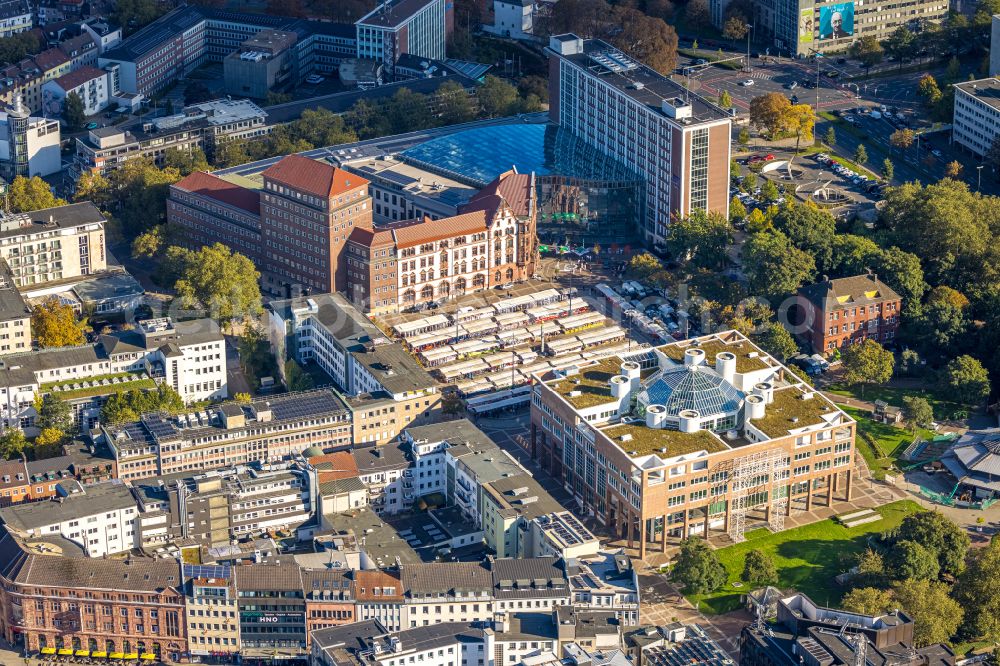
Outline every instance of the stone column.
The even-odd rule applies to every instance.
[[[832,497],[833,487],[833,480],[834,474],[829,474],[826,479],[827,488],[826,497],[826,505],[830,508],[832,506],[832,502],[833,496]]]
[[[813,483],[812,478],[805,483],[807,483],[806,502],[805,510],[810,512],[812,503]]]
[[[639,558],[644,560],[646,552],[646,521],[640,517],[639,520]]]
[[[668,515],[664,514],[662,518],[663,523],[662,524],[663,528],[661,534],[661,551],[665,554],[667,551],[667,542],[668,520]]]
[[[846,494],[844,499],[849,502],[852,498],[852,490],[853,472],[849,468],[846,472],[845,485]]]

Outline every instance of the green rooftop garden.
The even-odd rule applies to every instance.
[[[641,423],[615,425],[600,431],[625,452],[635,452],[636,457],[654,453],[669,457],[684,455],[703,450],[713,453],[726,450],[728,447],[713,433],[703,430],[692,433],[685,433],[675,430],[651,428]],[[628,436],[627,440],[623,441],[622,436]],[[665,448],[666,452],[659,451]]]
[[[835,407],[822,397],[818,392],[813,392],[812,398],[806,399],[801,398],[806,393],[797,388],[787,388],[774,391],[774,402],[765,406],[765,416],[752,422],[754,426],[770,437],[775,438],[789,435],[788,430],[820,424],[822,415],[836,411]]]
[[[80,399],[140,389],[144,390],[156,388],[155,382],[144,373],[124,372],[122,373],[113,373],[72,380],[64,380],[45,383],[40,386],[40,394],[52,393],[66,400]],[[79,388],[67,388],[77,384],[86,385]]]

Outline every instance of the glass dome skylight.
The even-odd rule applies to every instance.
[[[683,410],[696,410],[703,416],[708,416],[738,411],[745,395],[712,370],[704,367],[690,366],[666,372],[653,380],[639,396],[639,401],[646,406],[653,404],[661,404],[665,406],[667,416],[676,417]]]

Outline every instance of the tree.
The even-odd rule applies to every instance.
[[[693,30],[699,30],[707,28],[711,25],[711,18],[708,0],[689,0],[686,6],[685,19],[686,24]]]
[[[199,148],[193,147],[189,149],[180,149],[176,148],[168,149],[164,156],[164,163],[166,167],[170,167],[176,169],[182,176],[186,176],[196,171],[209,171],[210,168],[205,153]]]
[[[966,569],[959,577],[953,591],[953,597],[965,611],[964,619],[961,625],[963,634],[978,639],[993,641],[1000,641],[1000,587],[996,584],[1000,577],[1000,540],[993,539],[986,548],[974,550],[971,555]]]
[[[645,280],[653,273],[662,269],[661,262],[653,255],[647,252],[643,252],[633,256],[630,260],[627,266],[627,273],[634,279],[641,280]]]
[[[947,348],[951,346],[965,334],[969,327],[969,321],[966,311],[969,302],[961,293],[946,287],[938,287],[931,291],[922,307],[911,323],[909,336],[923,352],[931,353],[936,349]]]
[[[722,108],[727,110],[733,107],[733,103],[732,98],[730,94],[727,90],[723,89],[720,93],[718,99],[718,105]]]
[[[850,49],[851,56],[860,61],[862,65],[866,70],[866,77],[871,69],[870,68],[882,61],[884,53],[882,46],[876,38],[872,35],[867,35],[855,42]]]
[[[857,575],[852,579],[852,583],[857,587],[875,587],[880,588],[884,587],[885,579],[885,565],[882,556],[875,550],[869,548],[858,555],[857,566]]]
[[[515,112],[519,101],[519,97],[516,88],[496,76],[488,75],[484,80],[482,85],[477,88],[476,97],[483,111],[487,117],[505,116]]]
[[[988,373],[979,360],[967,355],[963,355],[949,361],[941,373],[939,383],[943,395],[947,395],[957,401],[969,405],[975,405],[981,403],[990,393],[990,383]]]
[[[832,263],[834,242],[836,238],[836,221],[831,213],[808,204],[791,204],[781,208],[774,220],[774,227],[786,234],[793,245],[809,254],[815,260],[818,270],[829,271]]]
[[[904,62],[911,59],[916,53],[918,46],[914,32],[909,28],[904,26],[900,26],[892,33],[885,43],[885,51],[891,56],[897,59],[900,69]]]
[[[752,235],[744,247],[744,265],[750,288],[756,294],[772,297],[793,293],[815,273],[815,261],[810,255],[793,246],[786,235],[779,231],[764,231]]]
[[[69,93],[65,98],[63,105],[63,117],[69,127],[75,129],[79,129],[85,124],[86,116],[84,102],[76,91]]]
[[[745,18],[737,15],[733,15],[726,20],[723,26],[722,33],[723,37],[732,40],[739,40],[745,38],[749,31],[749,27],[746,22]]]
[[[742,220],[748,215],[745,207],[738,197],[734,196],[730,202],[730,222],[736,222]]]
[[[737,141],[739,146],[743,149],[746,149],[749,144],[750,140],[750,133],[746,127],[741,127],[738,133]]]
[[[824,140],[827,145],[832,147],[836,142],[836,134],[834,126],[831,123],[826,131]]]
[[[40,429],[55,429],[65,434],[70,433],[73,427],[73,419],[70,405],[55,394],[49,392],[42,399],[40,408],[35,423]]]
[[[864,165],[868,160],[868,155],[864,145],[859,143],[853,155],[853,161],[860,165]]]
[[[890,137],[890,144],[894,147],[903,150],[909,149],[914,143],[916,135],[913,130],[905,128],[893,132]]]
[[[882,615],[893,608],[892,596],[889,591],[872,587],[860,587],[852,590],[845,595],[841,601],[840,606],[846,611],[866,615]]]
[[[780,93],[772,92],[751,99],[749,107],[749,117],[752,125],[765,133],[771,138],[784,128],[790,110],[792,106],[788,98]]]
[[[893,597],[900,608],[909,616],[914,619],[914,646],[919,648],[938,643],[945,643],[956,633],[962,622],[965,611],[959,603],[949,595],[950,589],[948,585],[937,581],[926,579],[914,579],[900,582],[893,586]]]
[[[837,234],[832,241],[832,255],[829,270],[833,275],[844,277],[863,274],[881,257],[881,250],[875,242],[868,238],[851,234]]]
[[[895,364],[892,352],[885,349],[877,342],[871,339],[867,339],[859,344],[849,345],[843,353],[844,379],[848,384],[861,385],[863,397],[865,384],[884,384],[891,379]]]
[[[926,74],[918,81],[918,93],[928,107],[932,107],[938,103],[942,97],[942,93],[934,76],[930,74]]]
[[[157,412],[165,412],[171,414],[176,414],[184,411],[186,407],[180,395],[169,386],[165,384],[160,384],[154,389],[148,391],[135,389],[110,395],[102,407],[100,419],[103,424],[117,425],[138,420],[142,414]]]
[[[677,55],[678,39],[676,31],[661,18],[649,16],[635,9],[621,6],[617,6],[611,15],[613,24],[621,28],[612,34],[611,41],[613,45],[662,74],[669,75],[677,66]]]
[[[23,432],[19,428],[9,427],[0,436],[0,459],[7,460],[13,460],[21,457],[28,444]]]
[[[776,569],[773,560],[771,556],[758,549],[753,549],[746,553],[745,563],[741,578],[745,582],[755,586],[773,583],[778,578]]]
[[[153,21],[167,10],[154,0],[115,0],[111,16],[114,22],[121,26],[126,37]]]
[[[959,177],[963,169],[963,165],[956,160],[946,164],[943,177],[955,179]]]
[[[703,539],[696,537],[689,537],[680,543],[680,551],[671,572],[671,579],[678,584],[686,594],[706,594],[717,589],[726,582],[727,574],[725,567],[720,563],[715,551]]]
[[[233,397],[234,401],[239,404],[250,404],[252,401],[252,397],[250,393],[244,392],[238,392]]]
[[[904,418],[914,432],[919,427],[928,427],[933,421],[933,409],[930,403],[925,398],[918,396],[904,396],[902,408]]]
[[[970,540],[967,534],[956,524],[938,511],[925,511],[909,515],[902,521],[896,532],[896,539],[907,540],[921,545],[935,556],[943,573],[958,575],[963,571],[967,554],[970,546]]]
[[[766,327],[759,335],[755,336],[755,342],[768,353],[782,361],[798,353],[798,346],[788,331],[779,322],[770,322]]]
[[[894,167],[893,163],[889,158],[885,158],[882,163],[881,174],[883,178],[887,181],[891,181],[894,175]]]
[[[886,572],[895,580],[925,579],[936,580],[940,572],[940,568],[937,560],[933,553],[916,542],[907,540],[900,540],[893,544],[886,559]]]
[[[220,243],[195,251],[174,247],[168,251],[168,258],[177,261],[180,277],[173,286],[187,307],[201,306],[208,309],[213,317],[225,324],[262,312],[262,301],[258,283],[260,275],[251,260]]]
[[[771,179],[766,179],[761,189],[761,197],[764,201],[769,203],[777,201],[780,196],[777,186]]]
[[[84,343],[85,339],[82,329],[77,323],[74,310],[70,305],[64,304],[56,297],[51,297],[44,302],[32,309],[31,326],[33,334],[40,348],[77,346]]]
[[[288,391],[293,392],[311,390],[314,386],[314,382],[311,376],[303,370],[301,366],[296,361],[289,359],[284,365],[286,387]]]
[[[242,140],[229,139],[217,144],[214,155],[214,165],[220,167],[229,167],[242,165],[252,160],[246,150],[246,143]]]
[[[64,432],[54,428],[46,428],[41,430],[34,440],[34,445],[36,448],[51,447],[62,443],[66,436]]]
[[[919,258],[913,254],[893,246],[882,251],[875,262],[875,267],[880,278],[901,296],[903,300],[903,311],[911,316],[919,310],[921,300],[927,288]]]
[[[948,63],[945,74],[945,80],[952,82],[957,81],[961,75],[961,64],[957,56],[952,56]]]
[[[36,175],[30,178],[22,176],[16,176],[8,189],[8,204],[12,212],[29,212],[66,205],[66,200],[55,197],[49,184]]]
[[[441,122],[446,125],[458,124],[470,121],[474,118],[474,112],[467,92],[460,84],[454,81],[449,81],[438,88],[434,96],[437,100]]]
[[[796,153],[799,149],[800,143],[803,139],[811,143],[812,140],[815,117],[812,107],[807,104],[797,104],[790,107],[784,114],[782,121],[784,130],[792,132],[796,137]]]
[[[732,232],[728,220],[718,214],[695,210],[689,215],[675,219],[668,227],[665,241],[668,253],[683,260],[689,261],[696,266],[703,268],[719,268],[727,263],[727,248],[732,242]]]

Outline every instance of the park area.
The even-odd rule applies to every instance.
[[[741,602],[741,595],[751,591],[751,586],[742,584],[740,579],[749,550],[758,549],[773,559],[778,578],[773,584],[783,590],[793,589],[806,594],[817,603],[829,606],[838,604],[844,591],[836,585],[834,578],[856,564],[855,558],[867,548],[869,539],[898,526],[906,516],[923,510],[919,504],[906,500],[885,505],[874,509],[883,518],[848,529],[831,518],[774,534],[765,528],[748,532],[744,542],[720,549],[716,554],[728,573],[727,583],[713,592],[703,595],[689,595],[689,600],[703,612],[710,614],[721,614],[737,609]]]
[[[915,433],[908,428],[874,421],[870,417],[870,411],[841,405],[842,409],[858,423],[858,436],[856,440],[856,447],[863,457],[874,478],[882,480],[889,471],[900,468],[900,456],[915,439],[932,440],[936,433],[925,428],[918,428]]]

